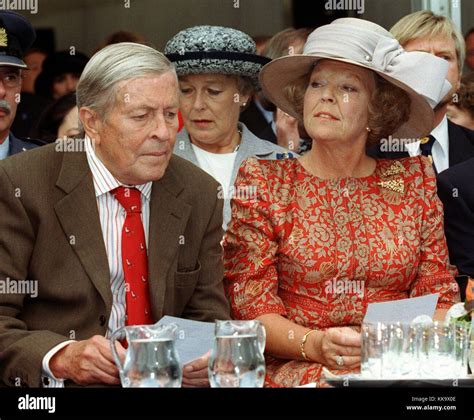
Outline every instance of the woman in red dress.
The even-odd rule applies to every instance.
[[[261,80],[265,95],[279,108],[304,122],[305,128],[313,140],[313,149],[301,158],[272,161],[250,159],[242,165],[236,183],[237,196],[232,202],[232,218],[224,242],[227,292],[235,319],[260,319],[267,331],[267,386],[293,386],[319,381],[324,366],[339,373],[355,372],[360,366],[360,326],[369,303],[413,297],[439,292],[438,316],[458,300],[458,286],[454,279],[455,268],[450,266],[443,229],[442,207],[437,195],[433,168],[426,157],[417,157],[394,160],[375,160],[366,155],[366,148],[384,140],[389,148],[406,139],[416,139],[429,133],[433,125],[433,108],[449,88],[445,81],[447,66],[441,59],[422,52],[405,52],[386,30],[372,23],[358,19],[345,18],[317,29],[308,38],[303,55],[279,58],[262,69]]]

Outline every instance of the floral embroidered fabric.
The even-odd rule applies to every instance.
[[[442,205],[436,194],[436,182],[431,164],[424,156],[397,160],[379,160],[372,175],[362,178],[321,179],[307,172],[297,159],[270,161],[250,159],[243,163],[236,181],[236,190],[243,191],[247,188],[255,193],[234,198],[232,204],[232,218],[224,239],[225,287],[232,306],[233,316],[238,319],[252,319],[267,313],[280,314],[295,323],[313,329],[324,329],[340,326],[360,327],[369,303],[440,293],[438,308],[448,308],[459,299],[454,267],[449,264],[443,225]],[[322,365],[309,362],[283,360],[267,355],[267,386],[290,386],[319,381]]]

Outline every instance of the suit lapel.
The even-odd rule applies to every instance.
[[[173,262],[181,240],[192,240],[192,238],[184,238],[184,232],[192,207],[178,196],[184,188],[173,170],[176,160],[172,158],[163,178],[153,184],[151,195],[148,260],[149,268],[150,290],[154,319],[160,319],[163,315],[164,300],[169,270],[173,268]]]
[[[22,147],[20,140],[18,139],[10,132],[9,135],[9,156],[19,153],[25,150],[27,149]]]
[[[112,304],[112,297],[110,285],[110,274],[105,247],[103,240],[102,233],[93,185],[92,175],[90,171],[85,153],[73,153],[69,152],[64,154],[63,164],[56,185],[66,193],[65,197],[58,201],[54,207],[57,216],[67,238],[93,284],[99,292],[106,305],[107,310],[111,310]]]

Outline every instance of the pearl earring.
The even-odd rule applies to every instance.
[[[370,134],[371,130],[370,127],[366,127],[367,132],[369,132]]]

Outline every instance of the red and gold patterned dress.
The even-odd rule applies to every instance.
[[[225,285],[235,319],[252,319],[267,313],[280,314],[295,323],[313,329],[322,329],[341,326],[360,326],[369,303],[407,298],[439,292],[438,308],[448,308],[458,300],[458,286],[454,279],[456,268],[450,265],[443,228],[443,209],[436,193],[436,183],[432,167],[427,158],[413,157],[399,160],[378,160],[375,171],[369,177],[323,180],[307,172],[297,159],[270,161],[250,159],[243,163],[236,180],[231,219],[224,241]],[[267,355],[267,369],[266,386],[293,386],[318,381],[321,375],[322,364],[295,360],[283,360]]]

